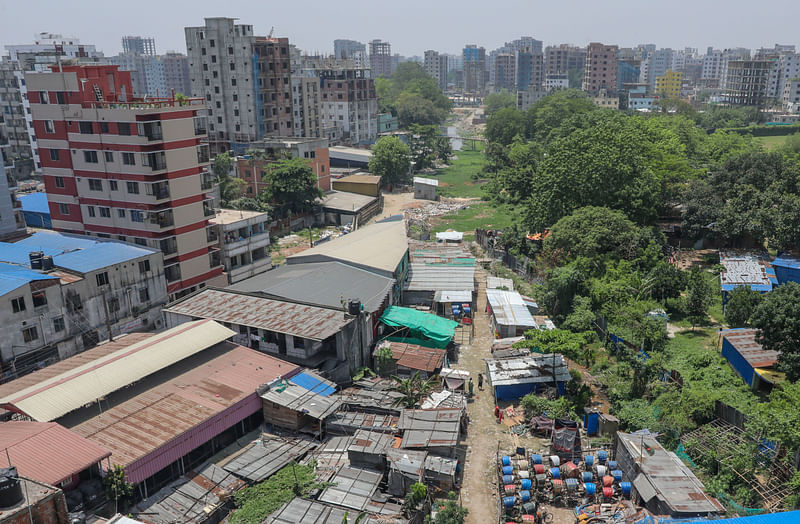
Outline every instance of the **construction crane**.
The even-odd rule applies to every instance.
[[[272,39],[274,31],[274,26],[272,26],[270,31],[267,37],[267,39]]]

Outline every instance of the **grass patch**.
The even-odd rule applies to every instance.
[[[793,135],[786,135],[782,136],[768,136],[754,137],[754,140],[758,142],[763,146],[765,150],[774,150],[782,146],[786,141],[788,137]]]
[[[452,164],[446,168],[439,170],[436,176],[440,183],[438,191],[439,195],[446,197],[477,198],[484,196],[482,188],[483,182],[475,180],[474,176],[479,176],[486,162],[483,152],[466,150],[453,152],[457,158],[452,160]]]
[[[515,221],[514,210],[511,206],[504,205],[498,206],[489,202],[480,202],[450,214],[437,218],[431,232],[433,234],[451,229],[463,232],[465,237],[474,238],[474,230],[478,228],[485,229],[503,229],[510,226]]]

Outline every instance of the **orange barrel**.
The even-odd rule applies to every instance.
[[[602,477],[602,482],[604,487],[611,487],[613,484],[613,480],[614,480],[613,476],[607,475]]]
[[[607,499],[613,498],[613,488],[611,487],[604,487],[603,490],[603,497]]]

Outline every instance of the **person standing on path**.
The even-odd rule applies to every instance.
[[[483,377],[482,373],[479,373],[478,376],[478,387],[479,391],[482,391],[483,389]]]
[[[468,384],[468,386],[469,396],[472,397],[473,395],[474,390],[474,386],[472,378],[470,377]]]

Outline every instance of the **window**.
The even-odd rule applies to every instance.
[[[53,319],[53,328],[55,332],[59,332],[64,331],[65,327],[64,317],[58,317]]]
[[[126,182],[127,188],[127,192],[131,194],[139,194],[139,186],[138,182],[131,181],[127,181],[129,182]]]
[[[99,179],[90,179],[88,180],[89,184],[89,189],[92,191],[102,191],[102,181]]]
[[[118,182],[115,180],[109,180],[109,190],[112,191],[117,191],[118,189]]]
[[[55,133],[54,124],[52,120],[45,120],[44,123],[45,133],[51,134]]]
[[[143,246],[148,246],[146,239],[142,238],[135,238],[134,241],[135,244]]]
[[[114,156],[113,152],[109,151],[105,151],[104,153],[104,157],[106,162],[109,163],[114,161]]]
[[[229,46],[228,49],[228,53],[229,55],[233,55],[234,54],[234,50],[232,46]]]
[[[107,302],[108,308],[110,312],[118,312],[120,309],[120,301],[119,299],[115,297],[110,297]]]
[[[235,71],[235,63],[230,61],[229,68],[231,71]]]
[[[237,84],[236,79],[234,78],[231,79],[231,84],[232,86],[236,86]]]
[[[216,55],[211,55],[211,61],[212,63],[216,63],[217,59],[216,61]]]
[[[215,47],[215,41],[214,39],[210,39],[209,42],[210,47]]]
[[[135,157],[134,153],[127,152],[123,152],[122,155],[122,160],[124,165],[135,165]]]
[[[212,75],[214,79],[218,78],[218,71],[213,71]]]
[[[36,292],[32,293],[32,300],[34,308],[46,305],[47,303],[46,295],[44,291],[39,291],[41,292]]]
[[[97,151],[84,151],[84,161],[88,163],[98,163],[98,160]]]
[[[206,55],[206,49],[205,47],[201,47],[201,55]]]
[[[57,103],[61,105],[63,105],[67,104],[66,97],[66,93],[64,92],[56,92]]]
[[[43,104],[49,104],[50,102],[49,97],[49,93],[45,91],[39,91],[39,95],[40,103]]]
[[[82,134],[93,134],[93,129],[92,122],[88,121],[80,121],[79,124],[79,132]]]
[[[131,134],[131,130],[130,123],[126,122],[121,122],[119,123],[118,124],[118,134],[121,135],[129,135]]]
[[[203,66],[203,71],[208,71],[208,64],[204,63]]]
[[[95,217],[96,215],[95,209],[94,206],[87,206],[87,209],[89,217]]]
[[[14,313],[18,313],[22,311],[25,311],[26,307],[25,304],[24,297],[17,297],[19,298],[12,299],[12,309]]]
[[[233,102],[238,101],[238,94],[233,94]]]
[[[123,218],[123,220],[126,216],[126,212],[125,209],[121,208],[118,208],[118,218]]]
[[[149,292],[148,288],[144,287],[146,288],[140,288],[139,291],[139,301],[142,302],[148,302],[150,299]]]
[[[106,218],[110,218],[111,215],[109,207],[99,207],[100,215],[101,217]]]
[[[64,178],[60,176],[56,176],[55,175],[54,180],[55,187],[59,188],[63,188],[65,187]]]
[[[219,86],[215,86],[215,93],[217,94],[221,93],[220,92]]]
[[[59,150],[55,149],[49,149],[49,152],[50,160],[54,161],[58,161],[59,159]]]
[[[36,327],[32,326],[22,330],[23,335],[23,339],[26,343],[34,341],[38,339],[38,332]]]
[[[100,127],[101,133],[109,133],[109,127],[108,122],[100,122]]]
[[[140,223],[144,221],[144,215],[141,211],[137,210],[130,210],[130,217],[131,221],[136,222],[140,222]],[[140,239],[138,239],[137,237],[136,241],[138,244]],[[146,241],[145,240],[145,244],[141,244],[146,246]]]
[[[100,286],[107,285],[109,284],[108,273],[106,272],[101,272],[103,273],[98,273],[96,276],[97,285]]]
[[[149,260],[145,260],[143,261],[139,261],[138,265],[140,273],[143,274],[150,271],[151,269]]]
[[[63,203],[59,203],[59,210],[60,214],[64,215],[68,215],[70,214],[69,207],[68,205]]]

